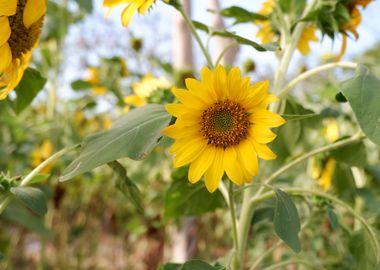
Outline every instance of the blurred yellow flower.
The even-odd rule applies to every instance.
[[[94,86],[94,85],[98,85],[100,82],[98,68],[94,67],[90,67],[88,68],[87,69],[87,82]]]
[[[142,78],[140,82],[136,82],[132,84],[132,89],[134,94],[129,96],[124,97],[124,102],[128,105],[134,106],[136,107],[143,106],[147,104],[147,99],[156,91],[160,89],[169,89],[172,85],[167,79],[163,77],[158,77],[160,78],[154,77],[150,72]],[[129,106],[123,111],[127,112],[129,110]]]
[[[9,93],[17,86],[21,79],[25,70],[27,67],[31,58],[33,48],[37,45],[42,27],[44,16],[46,12],[46,0],[1,0],[0,3],[0,64],[0,100],[5,99]]]
[[[31,155],[32,159],[32,161],[31,165],[35,168],[52,155],[53,151],[53,147],[51,142],[48,140],[44,140],[41,146],[33,151]],[[50,163],[40,171],[43,174],[49,174],[51,171],[53,165]]]
[[[330,142],[334,142],[339,139],[339,128],[336,120],[334,119],[325,119],[323,122],[326,127],[325,132],[325,136],[329,143]]]
[[[204,66],[201,72],[202,80],[186,79],[186,86],[188,90],[173,88],[172,92],[182,104],[166,104],[166,110],[177,118],[175,124],[164,129],[162,133],[176,140],[169,150],[175,155],[173,163],[176,168],[190,163],[188,178],[191,183],[197,183],[204,174],[205,184],[209,192],[215,192],[225,172],[230,180],[237,185],[252,182],[252,177],[258,174],[258,156],[265,160],[275,159],[276,155],[272,152],[266,144],[274,140],[276,136],[270,129],[284,124],[285,120],[280,116],[267,110],[269,103],[276,101],[276,97],[267,93],[268,81],[264,81],[251,85],[248,77],[240,78],[240,68],[234,67],[228,74],[223,66],[218,65],[213,72]]]
[[[269,20],[256,20],[255,23],[259,28],[256,37],[260,38],[262,43],[264,44],[278,41],[279,37],[279,34],[275,33],[271,25],[271,21]],[[305,28],[298,42],[297,47],[302,55],[309,55],[310,51],[309,43],[312,41],[317,42],[319,40],[315,33],[317,29],[314,25],[310,25]],[[276,0],[266,0],[262,5],[261,9],[257,13],[261,15],[268,16],[272,13],[274,9],[276,4]]]
[[[336,162],[334,159],[330,158],[329,158],[326,163],[324,168],[318,180],[319,184],[321,185],[324,190],[329,190],[332,184],[332,180],[336,164]]]
[[[115,6],[120,5],[124,5],[127,3],[129,3],[125,9],[123,11],[121,17],[123,26],[128,27],[132,17],[137,10],[141,15],[144,15],[148,9],[152,6],[153,3],[155,3],[155,0],[104,0],[103,3],[103,7],[105,7],[109,9],[109,13]],[[169,0],[164,0],[165,2],[169,2]]]
[[[346,4],[346,8],[347,8],[351,18],[351,22],[341,25],[339,25],[339,29],[342,33],[342,46],[339,54],[336,59],[336,61],[339,61],[345,53],[347,45],[347,32],[350,32],[354,35],[355,39],[359,39],[359,35],[356,29],[360,25],[361,21],[362,20],[360,11],[358,8],[360,5],[362,8],[366,8],[366,7],[369,3],[373,1],[374,0],[354,0],[356,1],[349,2]]]

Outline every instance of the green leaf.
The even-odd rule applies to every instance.
[[[342,92],[340,92],[336,94],[335,99],[337,101],[340,103],[346,103],[347,101],[346,97],[344,96]]]
[[[81,80],[77,80],[71,83],[71,85],[72,89],[76,91],[83,90],[87,90],[93,87],[92,86],[88,81]]]
[[[191,184],[187,179],[187,168],[180,168],[173,176],[174,180],[166,192],[164,214],[166,219],[173,218],[177,218],[185,216],[199,215],[208,212],[213,211],[218,208],[225,207],[223,197],[219,190],[217,190],[213,193],[209,193],[205,187],[203,182],[199,182],[195,184]]]
[[[42,182],[43,182],[49,178],[49,175],[42,174],[38,174],[34,176],[28,183],[29,185],[38,184]]]
[[[333,158],[339,161],[346,163],[347,165],[354,166],[362,167],[366,165],[367,163],[367,158],[366,149],[364,144],[361,140],[359,142],[341,147],[338,149],[331,151],[330,153]],[[341,140],[343,139],[345,138],[341,138]]]
[[[194,21],[192,21],[195,28],[197,29],[205,32],[208,33],[210,32],[210,27],[198,21],[192,20]]]
[[[182,270],[217,270],[221,268],[217,268],[203,261],[199,260],[192,260],[187,262],[179,269]]]
[[[162,264],[158,270],[180,270],[182,266],[182,264],[172,263],[168,263],[164,265],[163,266]]]
[[[5,257],[5,256],[1,251],[0,253],[0,261],[2,261]]]
[[[240,44],[247,45],[251,46],[252,47],[258,51],[276,51],[280,49],[280,47],[278,43],[271,43],[263,44],[261,45],[248,39],[227,31],[215,31],[211,33],[213,34],[211,35],[234,39],[236,41]]]
[[[313,113],[309,113],[311,114],[286,114],[280,115],[288,121],[297,121],[314,117],[318,116],[320,115]]]
[[[20,113],[27,107],[28,107],[37,95],[43,88],[47,80],[41,76],[41,74],[36,70],[28,67],[25,71],[21,80],[17,87],[15,89],[17,96],[14,106],[16,113]]]
[[[243,8],[236,6],[231,6],[220,11],[220,15],[230,18],[234,18],[235,20],[234,24],[243,23],[251,23],[256,20],[265,20],[269,19],[267,17],[260,14],[251,12]]]
[[[112,168],[115,173],[116,183],[117,188],[129,199],[130,199],[133,204],[140,213],[144,212],[142,204],[141,193],[136,184],[128,177],[126,169],[118,162],[114,161],[107,164]]]
[[[115,123],[112,129],[89,136],[84,139],[79,157],[74,160],[64,171],[60,181],[66,181],[78,175],[91,170],[99,166],[121,158],[128,157],[135,160],[140,160],[146,157],[151,150],[156,146],[161,135],[161,130],[169,124],[171,117],[165,110],[162,105],[155,104],[151,104],[146,106],[135,109],[130,112],[124,117]]]
[[[363,228],[362,230],[355,232],[352,236],[349,243],[349,248],[351,253],[355,260],[355,264],[354,264],[352,269],[370,270],[377,269],[376,267],[378,262],[377,261],[378,256],[376,253],[376,248],[370,238],[367,232]]]
[[[77,0],[77,2],[80,8],[87,13],[91,13],[93,9],[93,4],[92,0]]]
[[[325,209],[326,209],[327,216],[329,220],[331,226],[333,230],[337,231],[340,227],[339,221],[337,216],[333,209],[330,205],[327,205]]]
[[[300,230],[300,222],[298,212],[296,207],[291,198],[284,192],[279,189],[275,189],[276,201],[275,211],[274,216],[274,222],[275,230],[278,236],[290,247],[296,252],[300,252],[301,248],[299,239],[298,234]]]
[[[348,100],[355,114],[360,126],[369,139],[376,144],[380,145],[380,108],[379,104],[380,98],[380,79],[374,75],[364,66],[359,66],[357,70],[356,76],[341,83],[340,87],[344,95]]]
[[[28,208],[34,212],[40,215],[45,215],[47,211],[47,203],[46,198],[43,192],[39,189],[31,187],[11,187],[10,192],[17,198]]]
[[[29,211],[22,205],[16,201],[13,201],[4,211],[0,217],[13,222],[14,222],[23,226],[29,230],[43,236],[48,236],[52,234],[52,231],[45,226],[43,221],[40,216],[35,215]]]

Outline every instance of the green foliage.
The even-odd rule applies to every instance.
[[[199,260],[191,260],[183,264],[178,264],[170,263],[163,265],[158,269],[160,270],[226,270],[226,268],[222,266],[213,266],[203,261]]]
[[[355,76],[341,83],[340,87],[343,93],[348,100],[363,131],[371,141],[380,146],[380,108],[379,104],[380,96],[380,79],[373,74],[364,66],[360,66],[357,70],[357,72]]]
[[[261,15],[257,13],[251,12],[243,8],[236,6],[232,6],[221,10],[220,13],[223,17],[232,18],[236,19],[235,20],[234,24],[247,23],[251,23],[255,20],[265,20],[269,19],[265,16]]]
[[[214,30],[210,27],[202,23],[197,21],[193,21],[193,23],[196,28],[209,34],[212,36],[218,36],[235,40],[238,43],[242,45],[247,45],[252,47],[258,51],[264,52],[265,51],[276,51],[281,49],[279,44],[275,42],[271,43],[263,44],[259,44],[251,40],[238,35],[234,33],[230,32],[226,30],[222,31],[218,31]]]
[[[8,220],[21,225],[26,228],[40,235],[44,236],[48,236],[52,234],[52,231],[45,226],[43,221],[41,217],[33,214],[29,211],[22,205],[21,205],[15,201],[10,204],[1,215],[1,218]]]
[[[165,195],[165,206],[164,213],[166,219],[175,218],[179,218],[183,216],[189,216],[198,215],[213,211],[219,208],[225,207],[225,205],[223,197],[219,190],[217,190],[211,194],[205,189],[203,181],[192,185],[187,179],[187,168],[181,168],[172,174],[173,180]]]
[[[291,198],[284,192],[279,189],[275,189],[276,201],[274,216],[274,220],[275,230],[278,236],[290,247],[296,252],[300,252],[301,250],[300,240],[299,239],[298,234],[300,230],[300,222],[298,212],[296,207]]]
[[[93,86],[87,81],[81,80],[77,80],[71,83],[71,85],[72,89],[77,91],[80,90],[86,90],[91,88]]]
[[[349,247],[351,254],[355,260],[355,264],[354,269],[359,269],[368,270],[377,269],[378,263],[377,259],[378,255],[376,252],[376,247],[373,246],[373,243],[369,237],[367,232],[364,230],[360,230],[355,232],[354,232],[349,241]]]
[[[168,125],[171,118],[166,112],[162,105],[154,105],[152,104],[133,110],[124,117],[115,123],[112,129],[108,131],[97,133],[86,138],[82,144],[81,152],[78,158],[73,161],[65,170],[60,180],[65,181],[70,179],[80,174],[91,170],[101,165],[121,158],[128,157],[135,160],[140,160],[146,157],[149,152],[156,146],[161,135],[161,130]]]
[[[25,71],[23,76],[19,84],[15,89],[17,95],[17,99],[15,101],[14,106],[14,110],[19,113],[29,106],[36,96],[42,90],[45,85],[47,80],[41,76],[41,74],[36,70],[32,68],[27,68]]]
[[[135,183],[128,177],[126,169],[119,163],[115,161],[111,162],[107,164],[112,168],[115,173],[116,187],[124,194],[127,199],[129,199],[140,213],[143,213],[143,209],[141,195],[140,191]]]
[[[328,205],[324,208],[326,209],[327,216],[329,220],[331,226],[333,230],[338,230],[340,228],[340,224],[337,216],[332,206]]]
[[[37,214],[41,215],[45,215],[47,211],[47,201],[45,196],[43,192],[39,189],[31,187],[11,187],[10,192],[18,199],[28,208]]]
[[[348,165],[353,166],[364,167],[367,162],[367,156],[365,146],[363,142],[359,140],[359,142],[341,147],[338,149],[331,151],[330,153],[333,158]]]

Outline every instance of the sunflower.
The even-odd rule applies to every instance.
[[[122,5],[127,3],[131,3],[123,10],[121,17],[123,26],[128,27],[132,17],[137,10],[142,15],[144,15],[148,9],[152,6],[153,3],[155,3],[155,0],[104,0],[103,2],[103,6],[107,8],[111,9],[118,5]],[[169,0],[164,0],[165,2],[169,2]]]
[[[123,101],[127,104],[137,107],[146,105],[148,102],[148,98],[156,91],[160,89],[168,89],[173,85],[164,77],[158,77],[160,78],[154,77],[150,72],[142,78],[140,82],[136,82],[132,84],[133,95],[125,96]],[[125,113],[129,111],[129,106],[124,109]]]
[[[268,81],[259,82],[251,86],[249,77],[240,78],[240,68],[234,67],[228,74],[223,66],[218,65],[214,72],[205,67],[201,71],[201,81],[192,78],[186,79],[186,86],[188,90],[173,88],[172,92],[182,104],[166,104],[166,110],[177,118],[175,124],[164,129],[163,134],[176,140],[171,147],[171,152],[175,155],[173,163],[174,167],[179,167],[190,163],[188,178],[191,183],[196,183],[204,174],[205,184],[209,192],[215,191],[225,172],[229,179],[237,185],[251,182],[252,177],[258,175],[258,160],[257,156],[265,160],[275,159],[276,155],[265,145],[274,140],[276,136],[270,129],[284,124],[285,120],[278,115],[267,110],[268,104],[277,100],[275,96],[267,93]]]
[[[259,26],[258,33],[257,31],[256,37],[260,38],[262,43],[264,44],[272,42],[278,41],[280,37],[279,34],[275,32],[272,26],[270,19],[266,20],[255,20],[255,24]],[[304,29],[298,42],[297,47],[301,54],[306,56],[310,53],[310,49],[309,44],[312,41],[317,42],[319,40],[315,33],[317,29],[314,25],[309,25]],[[268,0],[263,3],[261,8],[257,13],[264,16],[269,16],[273,11],[275,7],[275,0]]]
[[[340,52],[335,61],[339,61],[345,53],[347,44],[347,33],[350,32],[354,36],[356,40],[360,37],[356,29],[360,24],[362,19],[361,14],[359,8],[360,5],[363,9],[367,7],[368,4],[372,2],[372,0],[353,0],[355,1],[348,2],[346,6],[347,10],[350,15],[351,20],[347,23],[340,25],[339,24],[339,29],[342,34],[343,39],[342,40],[342,44]]]
[[[32,157],[32,164],[30,164],[34,167],[36,167],[39,165],[48,158],[52,155],[53,148],[52,143],[48,140],[44,140],[40,147],[34,150],[31,155]],[[50,164],[43,168],[44,169],[40,172],[43,174],[49,174],[52,168],[52,164]]]
[[[43,22],[43,19],[46,12],[46,0],[0,0],[0,82],[0,100],[5,99],[9,93],[15,88],[22,78],[23,74],[29,63],[33,48],[38,42]]]

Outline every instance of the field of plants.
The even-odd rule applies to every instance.
[[[70,0],[0,0],[0,269],[9,270],[341,270],[380,270],[380,27],[380,2],[375,0]]]

